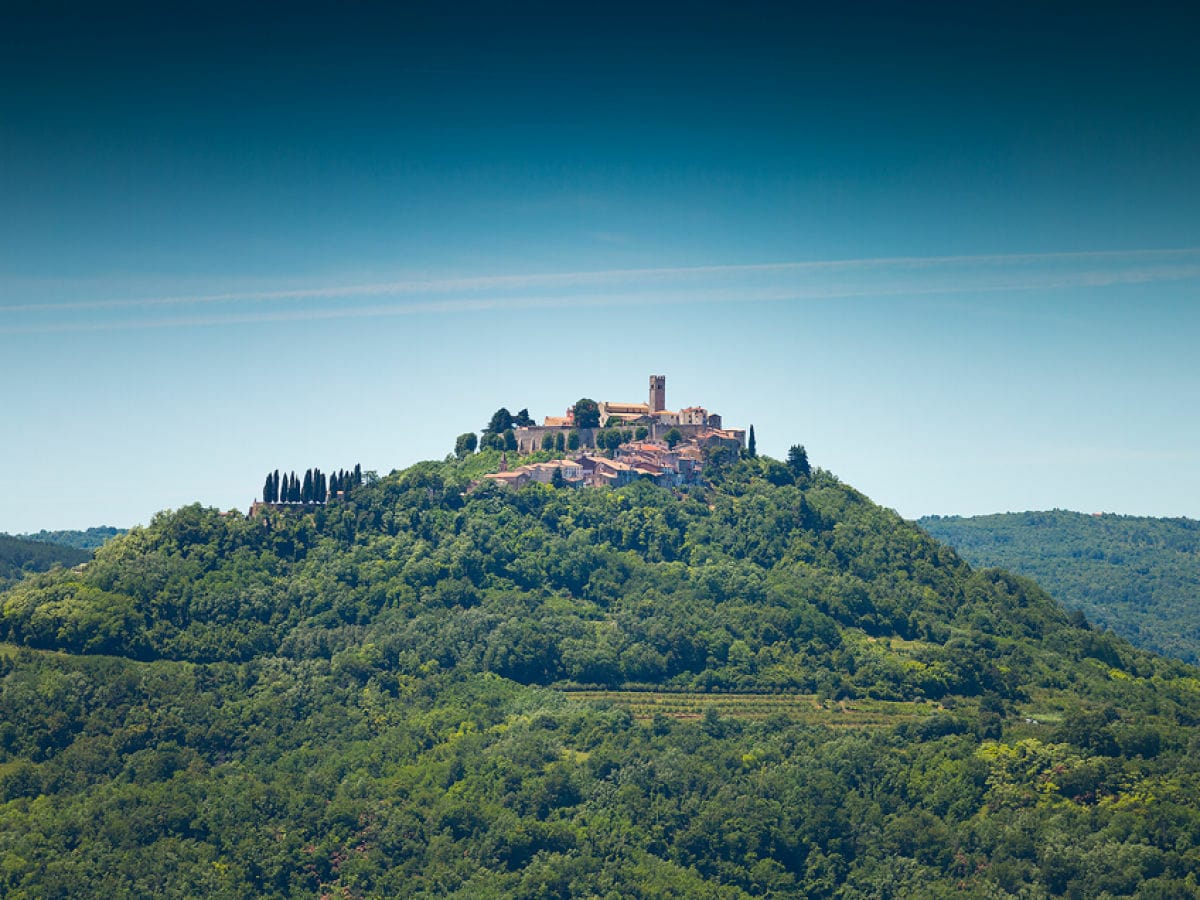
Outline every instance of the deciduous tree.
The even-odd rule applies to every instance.
[[[474,432],[468,432],[459,435],[455,444],[455,453],[457,457],[461,459],[474,453],[478,444],[477,437]]]

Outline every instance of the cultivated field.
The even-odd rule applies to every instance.
[[[821,702],[814,694],[771,694],[593,690],[566,690],[566,696],[581,702],[608,703],[628,709],[635,718],[648,720],[658,715],[679,719],[701,719],[710,709],[717,715],[749,720],[761,720],[778,714],[798,722],[838,727],[887,727],[919,719],[941,711],[942,707],[936,703],[859,699]]]

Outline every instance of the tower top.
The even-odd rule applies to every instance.
[[[660,411],[666,408],[665,398],[666,384],[666,375],[651,375],[649,379],[649,409],[651,413]]]

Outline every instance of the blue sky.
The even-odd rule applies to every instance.
[[[669,405],[705,404],[738,425],[755,424],[761,450],[777,455],[801,441],[814,461],[907,516],[1055,507],[1200,517],[1199,365],[1200,197],[1200,38],[1170,6],[1097,9],[1092,5],[861,6],[848,13],[801,5],[619,7],[569,13],[551,6],[481,4],[419,10],[361,3],[333,6],[113,5],[38,4],[6,18],[0,41],[0,377],[5,423],[0,460],[0,531],[144,522],[157,510],[191,502],[246,507],[270,467],[390,469],[448,452],[458,432],[481,428],[498,405],[555,415],[580,396],[640,400],[650,372],[667,374]]]

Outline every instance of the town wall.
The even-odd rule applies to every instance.
[[[579,430],[581,448],[595,448],[595,434],[601,429],[577,429],[567,426],[561,427],[542,425],[514,429],[519,453],[524,454],[541,451],[543,437],[547,434],[554,435],[563,434],[565,443],[570,431]],[[667,433],[673,429],[677,430],[685,439],[699,437],[711,430],[709,425],[693,424],[689,425],[656,422],[644,424],[649,431],[648,438],[654,440],[662,440]],[[739,429],[730,431],[745,446],[745,433]],[[631,423],[621,427],[636,431],[640,423]]]

